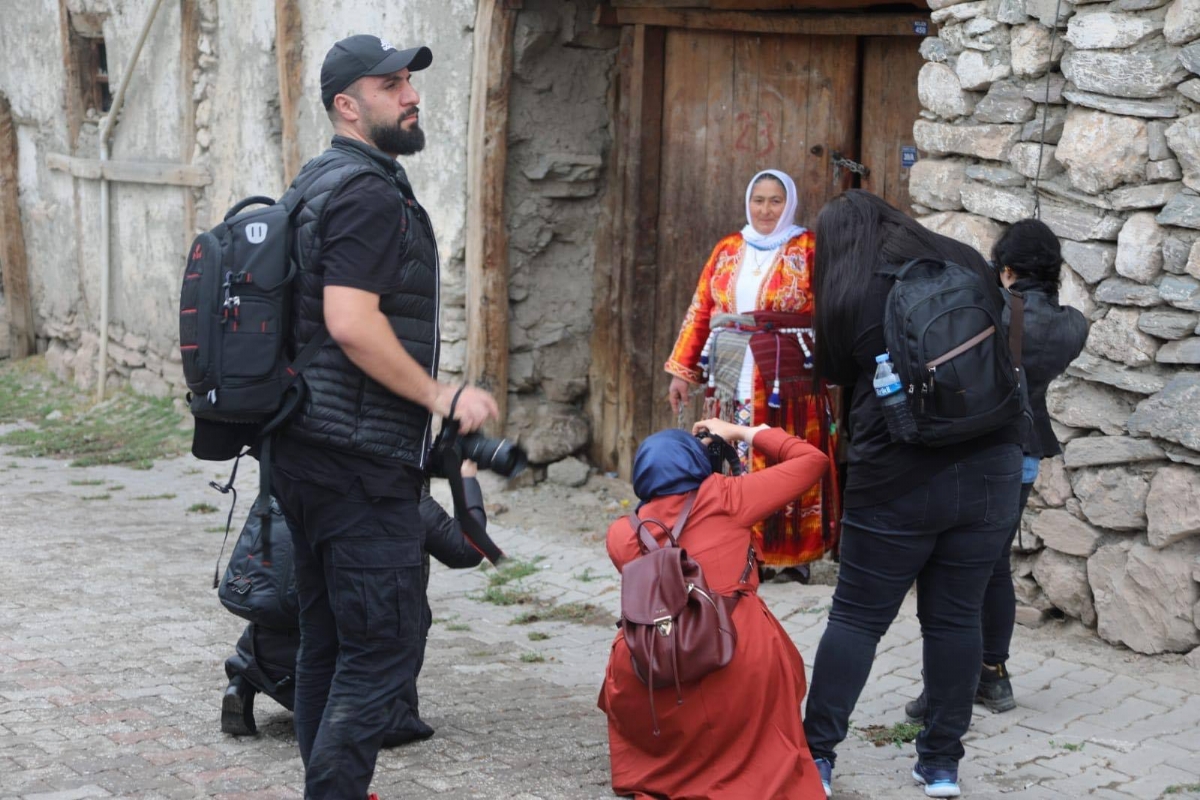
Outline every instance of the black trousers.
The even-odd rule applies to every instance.
[[[915,744],[922,763],[928,767],[955,768],[964,753],[961,740],[969,725],[981,658],[980,616],[985,587],[1016,516],[1021,475],[1021,451],[1017,445],[998,445],[978,452],[932,477],[925,485],[895,500],[868,506],[847,508],[843,520],[840,570],[828,624],[817,651],[803,726],[814,758],[836,759],[835,749],[846,736],[849,719],[869,675],[878,642],[893,621],[908,590],[916,581],[919,616],[924,643],[924,666],[928,708],[924,727]]]
[[[1011,567],[1011,552],[1033,484],[1021,484],[1017,518],[1009,533],[1000,555],[995,564],[986,589],[982,611],[983,662],[993,666],[1007,661],[1015,623],[1015,608],[1016,604]]]
[[[405,687],[413,685],[422,655],[424,604],[422,561],[424,531],[418,509],[419,485],[414,485],[412,498],[368,498],[356,483],[349,492],[336,492],[275,468],[272,476],[273,490],[292,530],[300,613],[301,642],[296,664],[295,727],[306,774],[305,797],[314,800],[361,800],[367,795],[381,743]]]

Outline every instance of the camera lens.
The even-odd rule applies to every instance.
[[[486,437],[480,434],[467,434],[460,437],[460,442],[463,458],[475,461],[481,469],[487,469],[506,477],[513,477],[523,471],[527,465],[527,456],[521,448],[509,440]]]

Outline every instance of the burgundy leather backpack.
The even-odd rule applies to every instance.
[[[644,554],[625,565],[622,573],[621,596],[621,624],[636,676],[648,687],[655,736],[659,731],[654,706],[654,690],[675,685],[678,703],[682,703],[682,684],[697,680],[729,663],[734,654],[737,638],[731,615],[740,595],[730,597],[716,594],[709,589],[701,568],[678,543],[698,492],[694,490],[688,494],[673,530],[657,519],[640,519],[635,512],[627,516]],[[669,545],[660,547],[648,527],[656,526],[668,535]],[[747,579],[754,556],[751,548],[742,581]]]

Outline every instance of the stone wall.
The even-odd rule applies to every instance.
[[[1034,179],[1040,180],[1040,216],[1062,240],[1065,262],[1060,295],[1093,321],[1085,351],[1048,393],[1049,409],[1065,453],[1044,463],[1012,556],[1019,600],[1040,610],[1056,609],[1096,630],[1106,640],[1144,653],[1187,652],[1200,642],[1200,321],[1200,0],[1063,0],[1056,19],[1056,0],[929,0],[939,35],[923,41],[919,93],[925,110],[913,128],[918,145],[929,155],[912,170],[910,190],[925,225],[989,251],[1007,224],[1035,214]]]

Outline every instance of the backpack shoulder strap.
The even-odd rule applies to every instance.
[[[1019,371],[1022,366],[1024,297],[1020,292],[1010,290],[1008,292],[1010,300],[1009,346],[1012,356],[1014,367]]]

